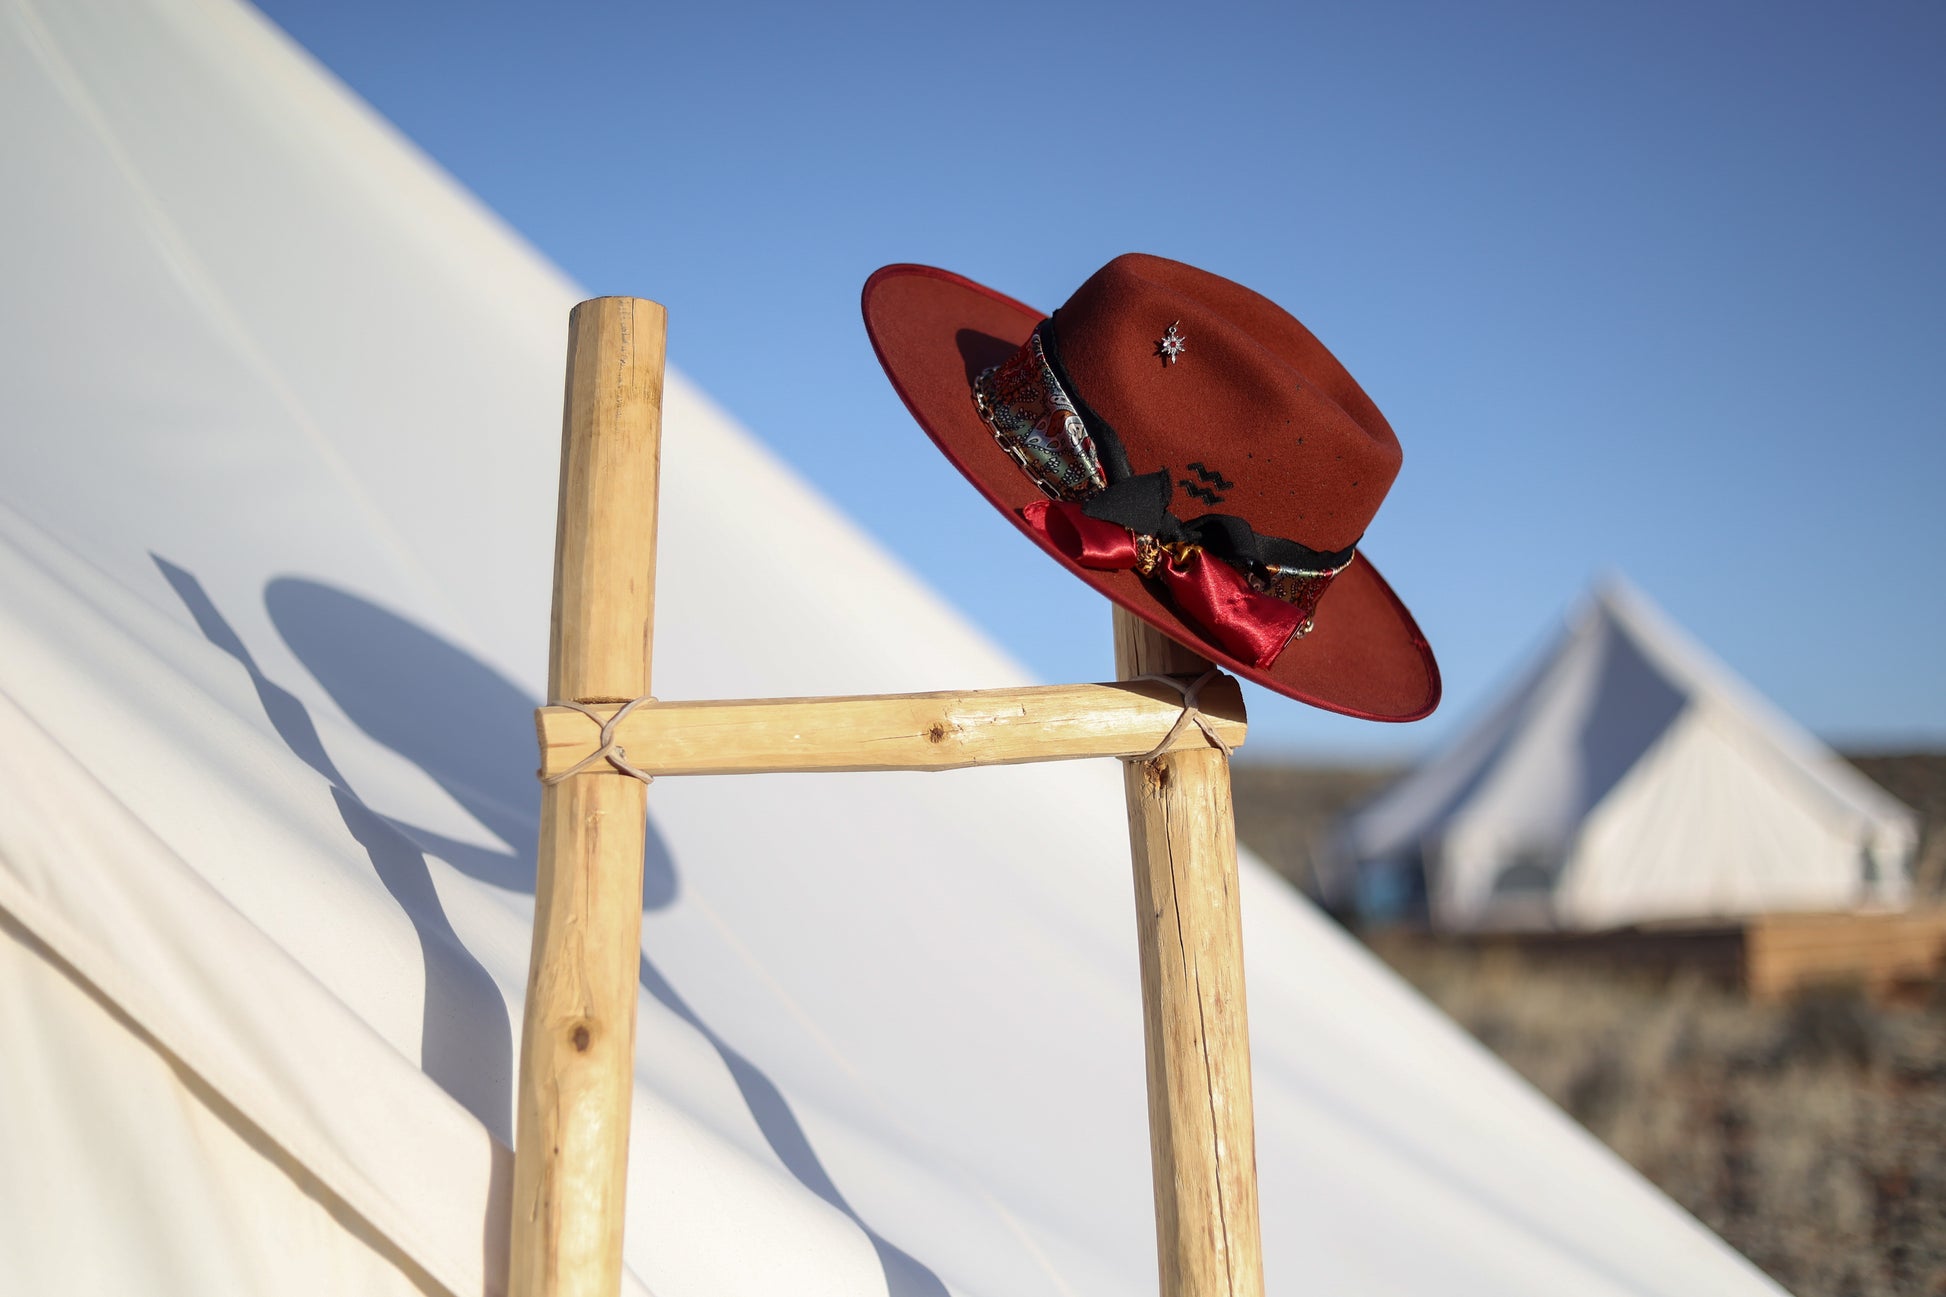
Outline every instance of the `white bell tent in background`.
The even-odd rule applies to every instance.
[[[1689,639],[1639,593],[1617,578],[1591,593],[1564,633],[1473,728],[1344,821],[1324,877],[1325,900],[1375,920],[1411,917],[1450,930],[1542,928],[1599,929],[1652,921],[1722,919],[1767,913],[1903,906],[1907,899],[1918,828],[1915,814],[1772,706]]]
[[[501,1291],[515,1048],[529,947],[537,796],[532,718],[545,663],[565,328],[573,286],[256,13],[228,0],[0,0],[0,236],[10,253],[0,317],[0,1290],[237,1297]],[[1155,1291],[1143,1054],[1122,780],[1109,761],[938,774],[665,779],[653,787],[626,1240],[629,1291],[683,1297],[849,1294],[1085,1297]],[[1523,1084],[1251,860],[1242,868],[1267,1273],[1272,1292],[1541,1295],[1771,1293],[1775,1287]],[[655,679],[664,697],[751,697],[1023,684],[1014,665],[673,372],[666,403]]]

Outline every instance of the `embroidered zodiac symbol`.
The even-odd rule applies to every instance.
[[[1208,468],[1202,462],[1191,462],[1186,467],[1195,472],[1204,482],[1212,484],[1219,490],[1227,491],[1235,486],[1234,482],[1226,478],[1219,472]]]
[[[1234,487],[1235,483],[1214,470],[1207,468],[1202,462],[1192,462],[1186,466],[1206,483],[1214,485],[1217,491],[1183,478],[1177,483],[1186,493],[1211,505],[1222,502],[1226,497],[1218,494],[1218,490],[1226,491]]]

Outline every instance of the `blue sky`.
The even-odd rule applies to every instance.
[[[1177,257],[1245,282],[1294,311],[1342,358],[1399,430],[1406,467],[1364,545],[1417,614],[1443,663],[1448,699],[1434,719],[1409,727],[1357,723],[1253,692],[1251,749],[1323,757],[1412,755],[1464,725],[1598,574],[1621,571],[1760,689],[1820,734],[1871,746],[1946,745],[1945,420],[1938,389],[1946,356],[1946,8],[1935,3],[1054,5],[466,5],[268,0],[269,15],[591,292],[652,296],[671,307],[671,360],[1046,679],[1109,675],[1108,610],[1019,539],[930,448],[877,370],[857,315],[858,287],[883,262],[930,261],[1051,308],[1108,258],[1130,249]]]

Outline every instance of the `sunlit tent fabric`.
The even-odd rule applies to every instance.
[[[1907,900],[1918,828],[1915,814],[1756,694],[1618,577],[1593,591],[1561,636],[1474,727],[1346,821],[1326,877],[1326,900],[1376,918],[1423,918],[1445,928],[1606,928],[1650,921],[1724,918],[1770,912],[1900,906]]]
[[[9,0],[0,14],[0,224],[8,259],[0,338],[0,1289],[59,1294],[481,1294],[501,1291],[516,1039],[529,941],[536,804],[531,716],[544,663],[565,313],[580,293],[256,14],[224,0]],[[630,1292],[676,1297],[800,1294],[1139,1294],[1155,1283],[1139,1005],[1120,779],[1111,762],[959,774],[664,780],[653,788],[626,1251]],[[1243,868],[1267,1262],[1273,1292],[1587,1294],[1775,1291],[1758,1274],[1438,1016],[1252,861]],[[655,679],[663,696],[757,696],[1019,684],[1021,671],[676,374],[669,379]],[[720,580],[724,569],[762,573],[761,601]]]

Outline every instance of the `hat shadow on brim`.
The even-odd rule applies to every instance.
[[[1044,496],[997,441],[975,408],[971,385],[979,373],[1015,354],[1046,315],[954,273],[919,265],[892,265],[877,271],[864,286],[862,303],[866,328],[882,366],[911,413],[952,464],[1031,541],[1072,574],[1142,620],[1232,673],[1311,706],[1367,720],[1404,723],[1431,714],[1441,698],[1441,678],[1432,651],[1404,604],[1362,552],[1334,581],[1316,608],[1313,631],[1289,645],[1268,669],[1236,660],[1186,622],[1134,572],[1091,570],[1074,563],[1024,520],[1021,510]]]

